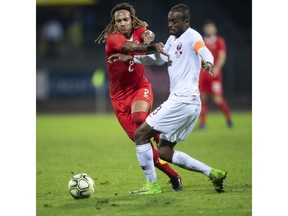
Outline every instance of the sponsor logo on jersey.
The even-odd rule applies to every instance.
[[[182,47],[182,43],[181,42],[177,45],[175,53],[176,58],[179,58],[180,57],[182,53],[181,49]]]

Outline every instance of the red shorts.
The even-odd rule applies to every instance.
[[[208,94],[213,96],[214,95],[222,95],[223,93],[222,83],[222,79],[221,72],[219,76],[215,77],[211,77],[208,72],[205,72],[201,71],[199,81],[199,86],[200,94]]]
[[[151,86],[151,84],[146,85],[148,86],[144,86],[133,93],[127,96],[127,98],[122,100],[111,100],[112,105],[114,109],[115,114],[119,122],[131,140],[133,139],[134,133],[138,127],[138,126],[133,120],[131,116],[131,108],[133,103],[140,100],[145,101],[150,105],[150,109],[149,112],[151,111],[153,103],[153,94]]]

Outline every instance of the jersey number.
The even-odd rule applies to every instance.
[[[149,90],[145,88],[144,91],[144,96],[148,101],[149,97]]]
[[[128,70],[129,72],[133,72],[134,70],[134,66],[133,68],[134,62],[135,61],[130,61],[129,64]]]
[[[155,109],[152,114],[155,115],[157,114],[160,109],[161,111],[162,105],[161,105]]]

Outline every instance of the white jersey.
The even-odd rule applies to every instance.
[[[146,119],[146,122],[157,131],[161,132],[160,138],[172,142],[177,142],[185,140],[195,125],[201,111],[201,103],[198,85],[201,66],[201,61],[209,62],[213,64],[214,59],[210,51],[206,47],[200,34],[196,31],[189,27],[179,38],[171,35],[168,39],[163,50],[170,55],[167,61],[167,57],[159,53],[151,55],[141,56],[134,56],[135,63],[142,63],[146,65],[155,64],[163,64],[168,61],[167,64],[170,82],[170,93],[169,98],[152,112],[149,115]]]
[[[192,98],[198,97],[200,94],[198,86],[199,77],[201,66],[201,57],[194,50],[194,45],[199,41],[203,40],[201,35],[197,32],[191,28],[189,28],[178,38],[172,35],[168,39],[164,47],[164,51],[169,54],[169,59],[170,63],[168,63],[168,71],[170,79],[170,96],[175,95],[181,97],[188,97],[195,96]]]

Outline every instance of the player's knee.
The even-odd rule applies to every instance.
[[[136,144],[144,144],[150,142],[150,138],[151,138],[149,134],[149,131],[147,131],[147,124],[143,123],[144,124],[140,125],[134,133],[133,139]]]
[[[146,119],[148,115],[148,113],[144,112],[135,112],[131,114],[132,118],[132,119],[137,125],[141,125]]]
[[[173,152],[170,148],[162,147],[161,146],[158,150],[158,154],[159,158],[163,160],[171,163],[172,162],[172,158]]]
[[[138,131],[140,130],[136,130],[133,136],[133,138],[134,142],[139,143],[142,141],[142,136],[140,132]]]

